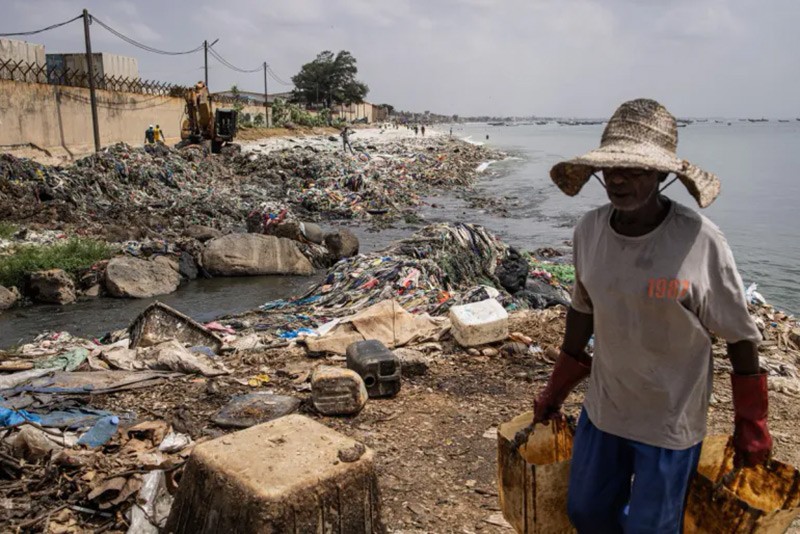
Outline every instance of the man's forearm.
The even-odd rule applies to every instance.
[[[760,372],[758,356],[758,348],[757,344],[751,341],[746,340],[733,343],[728,343],[727,346],[728,355],[735,374],[742,375],[754,375]]]
[[[566,324],[566,328],[562,350],[570,355],[577,356],[584,351],[593,333],[593,315],[579,312],[570,307],[567,313]]]

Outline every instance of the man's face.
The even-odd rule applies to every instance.
[[[657,192],[661,173],[655,171],[627,168],[602,169],[608,197],[615,209],[622,211],[632,211],[641,208]]]

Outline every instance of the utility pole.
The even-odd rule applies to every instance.
[[[95,82],[90,35],[90,16],[87,9],[83,9],[83,15],[85,39],[86,55],[90,95],[90,103],[92,115],[94,144],[96,153],[100,151],[101,147],[99,129],[99,122],[97,108],[97,104],[95,88]]]
[[[206,87],[207,89],[208,85],[208,44],[207,40],[204,40],[204,79]]]
[[[264,121],[269,129],[269,93],[267,93],[267,63],[265,60],[264,65]]]

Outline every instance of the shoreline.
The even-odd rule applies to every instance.
[[[245,220],[244,211],[254,218],[274,217],[287,207],[286,221],[326,227],[328,231],[353,227],[380,230],[406,224],[419,229],[423,223],[416,213],[424,202],[422,194],[469,188],[480,176],[476,169],[488,157],[498,158],[499,152],[472,148],[439,132],[429,130],[430,136],[416,137],[407,130],[357,129],[352,141],[355,148],[372,153],[368,161],[340,154],[340,142],[328,135],[281,136],[244,143],[241,156],[205,158],[193,148],[184,151],[154,150],[152,154],[120,145],[109,147],[99,158],[91,157],[64,169],[44,166],[7,157],[5,171],[21,190],[27,183],[13,173],[43,176],[53,182],[94,180],[95,170],[103,177],[98,183],[104,191],[119,188],[112,197],[129,196],[128,207],[115,212],[81,191],[80,184],[61,192],[63,197],[43,202],[51,208],[27,211],[32,222],[17,223],[14,235],[0,240],[0,262],[14,251],[37,247],[37,251],[60,246],[72,239],[98,239],[110,247],[106,257],[129,256],[150,261],[164,255],[172,267],[188,253],[192,266],[202,271],[202,252],[209,239],[245,230],[261,232],[258,221]],[[76,298],[93,299],[109,291],[104,281],[105,262],[88,264],[70,273]],[[330,256],[317,235],[313,241],[289,227],[274,234],[293,239],[300,250],[319,271],[340,258]],[[206,211],[208,207],[191,196],[207,187],[214,192],[206,197],[212,202],[227,195],[229,200],[218,218],[192,221],[193,213]],[[121,165],[130,165],[129,176],[151,178],[140,198],[140,184],[116,184],[117,176],[108,176],[107,168]],[[18,303],[15,309],[36,310],[28,280],[32,271],[26,270],[17,277],[26,279],[16,290]],[[299,175],[318,176],[333,169],[356,178],[356,183],[331,181],[320,185]],[[180,196],[188,189],[190,199],[177,199],[179,219],[163,213],[164,201],[177,191]],[[108,214],[79,212],[67,207],[89,198],[98,211],[105,209]],[[153,166],[168,167],[177,184],[158,182]],[[41,212],[55,219],[68,208],[70,213],[66,223],[43,222]],[[210,222],[215,228],[190,228],[189,222]],[[389,194],[381,176],[397,187]],[[390,199],[385,205],[374,205],[376,196]],[[407,191],[407,198],[397,198],[398,191]],[[120,211],[128,215],[120,221],[115,217]],[[297,182],[305,196],[297,196]],[[326,197],[340,197],[326,204]],[[282,190],[274,188],[276,183],[283,183]],[[12,215],[5,220],[22,219]],[[202,173],[213,173],[206,180]],[[33,186],[37,198],[41,193]],[[235,209],[242,215],[232,216]]]
[[[50,419],[68,401],[86,420],[76,428],[48,427],[46,436],[35,425],[11,428],[5,438],[11,454],[28,454],[15,475],[21,480],[0,486],[0,497],[14,502],[19,514],[0,511],[0,520],[11,527],[61,508],[53,523],[99,528],[109,520],[80,510],[106,509],[120,516],[134,509],[144,470],[172,479],[196,445],[238,430],[221,422],[219,412],[242,395],[284,395],[297,400],[300,412],[366,445],[375,452],[384,521],[395,532],[508,532],[497,506],[496,434],[498,425],[526,410],[547,379],[564,332],[566,290],[570,282],[571,265],[557,262],[559,251],[540,248],[533,256],[510,254],[510,246],[479,225],[404,220],[420,211],[425,199],[417,194],[408,204],[394,203],[391,225],[417,229],[413,235],[375,251],[338,258],[310,288],[291,299],[274,299],[246,312],[223,315],[196,327],[206,342],[181,338],[186,316],[152,340],[152,346],[135,346],[126,327],[97,340],[74,337],[67,332],[47,333],[13,351],[0,351],[0,392],[10,408]],[[402,385],[396,397],[368,400],[357,415],[323,416],[314,409],[311,376],[320,365],[344,367],[343,349],[354,339],[347,320],[364,313],[380,325],[387,302],[392,306],[391,347],[402,362]],[[795,319],[766,306],[751,306],[766,340],[759,353],[770,375],[771,426],[778,459],[800,465],[800,438],[794,431],[794,422],[800,415],[797,359],[800,354],[800,330]],[[240,163],[262,185],[285,180],[293,168],[307,174],[304,190],[321,191],[323,163],[339,162],[337,169],[365,168],[371,163],[330,156],[325,147],[334,143],[323,138],[255,142],[257,150],[246,150]],[[446,323],[450,306],[495,298],[509,310],[509,338],[468,348],[458,345]],[[733,416],[724,344],[718,339],[714,346],[714,395],[708,421],[711,433],[729,433]],[[304,239],[289,239],[308,261],[324,258],[323,247],[309,240],[308,204],[290,196],[299,216],[282,218],[280,233]],[[122,245],[129,256],[165,258],[187,237],[162,233]],[[420,173],[428,169],[427,144],[419,140],[383,157],[389,149],[369,150],[372,158],[396,161]],[[98,417],[119,417],[118,429],[93,451],[74,445],[79,436],[99,422]],[[379,217],[351,207],[351,214],[362,214],[346,222],[380,230]],[[44,438],[45,452],[15,452],[17,440]],[[98,489],[120,479],[133,489],[113,499]],[[582,385],[565,406],[566,414],[578,415],[584,390]],[[256,223],[280,217],[281,203],[257,212]],[[222,177],[234,191],[250,194],[254,191],[231,174]],[[400,318],[414,334],[397,341],[395,321]],[[470,172],[472,183],[480,179],[477,162],[456,167]],[[458,175],[452,195],[459,196],[468,188]],[[210,194],[191,207],[214,201],[218,194]],[[441,184],[438,172],[422,185]],[[51,472],[70,474],[56,484]],[[431,168],[441,169],[447,160],[435,159]],[[342,205],[338,196],[325,209]],[[171,220],[185,221],[179,209]],[[167,448],[165,435],[178,443]],[[450,151],[464,146],[451,140]],[[520,265],[527,274],[520,286]],[[238,229],[248,225],[241,214]],[[363,146],[377,142],[364,136]],[[386,165],[381,172],[400,169]]]

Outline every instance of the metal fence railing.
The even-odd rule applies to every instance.
[[[89,87],[89,76],[86,72],[67,68],[59,69],[40,64],[35,64],[24,61],[0,58],[0,79],[56,85],[79,87]],[[186,87],[177,84],[117,76],[100,75],[94,74],[95,88],[114,91],[154,95],[175,96],[182,97],[186,91]]]

